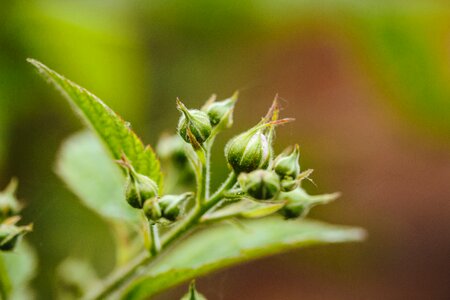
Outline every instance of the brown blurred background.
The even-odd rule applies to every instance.
[[[450,7],[446,1],[289,1],[198,1],[14,0],[3,4],[0,13],[0,182],[3,187],[12,175],[20,178],[19,196],[26,202],[25,221],[35,222],[35,231],[27,237],[39,255],[39,276],[33,281],[38,297],[42,299],[56,298],[55,267],[67,256],[79,257],[90,260],[101,274],[107,274],[114,259],[113,242],[105,222],[80,204],[53,172],[55,156],[63,139],[82,127],[63,99],[40,79],[25,61],[28,56],[36,58],[95,93],[130,122],[147,143],[155,144],[162,129],[174,131],[178,117],[174,103],[177,96],[193,107],[198,106],[214,92],[224,99],[237,89],[241,90],[234,127],[217,142],[214,165],[221,170],[214,173],[219,181],[227,173],[221,148],[229,138],[258,121],[277,92],[281,96],[284,115],[296,118],[296,122],[278,130],[277,151],[295,142],[300,143],[303,168],[313,168],[316,185],[305,186],[310,193],[341,191],[344,196],[337,202],[314,210],[311,216],[336,223],[359,225],[368,229],[369,239],[363,243],[312,248],[235,267],[198,280],[199,289],[211,299],[450,299]],[[181,294],[185,287],[160,295],[160,299],[173,299]]]

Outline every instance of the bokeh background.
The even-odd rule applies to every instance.
[[[2,2],[0,13],[0,185],[5,186],[12,175],[20,178],[19,196],[26,202],[25,221],[34,222],[35,231],[27,236],[39,256],[39,274],[32,283],[40,299],[57,298],[56,268],[65,257],[74,256],[90,261],[102,275],[109,272],[114,258],[114,244],[106,223],[81,205],[54,173],[54,162],[59,147],[65,138],[83,127],[63,98],[43,81],[24,60],[29,56],[38,59],[96,94],[128,120],[147,143],[155,144],[162,130],[174,131],[178,116],[174,103],[178,96],[191,107],[200,106],[213,92],[226,99],[238,88],[241,92],[233,129],[223,135],[216,148],[214,163],[219,170],[214,173],[219,180],[226,172],[221,146],[233,135],[253,124],[263,115],[276,93],[281,96],[284,115],[296,118],[296,122],[278,130],[277,150],[296,142],[300,142],[303,167],[316,169],[313,177],[317,185],[305,186],[310,193],[341,191],[344,195],[338,202],[315,209],[312,215],[330,222],[364,226],[370,233],[365,243],[312,248],[235,267],[198,280],[200,290],[213,299],[450,299],[450,6],[447,1],[315,0],[192,1],[84,0],[15,0]],[[181,289],[162,295],[160,299],[172,299],[180,295]]]

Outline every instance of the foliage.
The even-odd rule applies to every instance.
[[[361,229],[329,225],[313,221],[283,220],[280,214],[286,218],[304,217],[312,206],[328,202],[335,196],[309,196],[301,187],[301,182],[311,174],[311,170],[300,172],[298,146],[290,157],[285,152],[275,159],[273,151],[275,128],[293,119],[280,119],[277,98],[265,117],[254,127],[232,139],[225,149],[225,155],[230,166],[230,174],[217,191],[210,193],[210,152],[216,137],[219,133],[232,125],[232,115],[238,94],[219,102],[213,97],[200,109],[189,109],[178,99],[177,106],[182,114],[177,130],[186,143],[181,144],[182,150],[161,146],[157,148],[174,150],[172,154],[166,152],[166,158],[179,160],[180,152],[190,163],[196,179],[195,191],[179,195],[161,194],[162,179],[159,162],[150,147],[145,147],[129,125],[94,95],[35,60],[30,61],[42,75],[57,87],[94,131],[109,151],[117,167],[90,133],[81,133],[69,139],[62,147],[57,165],[57,172],[86,205],[108,219],[142,224],[146,248],[133,259],[99,284],[85,295],[89,300],[123,294],[122,298],[139,299],[148,297],[184,281],[233,264],[314,244],[359,241],[365,236]],[[218,224],[225,220],[238,221],[239,227],[225,225],[209,226],[200,230],[203,224]],[[195,233],[176,247],[168,247],[191,232]],[[119,164],[123,168],[122,177],[118,169]],[[126,178],[125,193],[122,187]],[[127,201],[133,208],[125,206]],[[180,167],[180,172],[187,172]],[[155,189],[157,183],[160,190]]]

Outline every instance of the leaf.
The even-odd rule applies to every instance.
[[[4,269],[9,277],[9,281],[11,288],[11,293],[8,298],[11,300],[30,299],[34,299],[33,293],[29,287],[30,281],[35,275],[37,264],[36,254],[29,244],[22,240],[17,246],[13,252],[0,252],[0,258],[2,261]]]
[[[244,199],[236,203],[231,204],[219,210],[207,215],[202,218],[202,221],[208,222],[211,221],[216,221],[235,217],[252,218],[259,218],[267,216],[272,214],[281,209],[285,204],[285,202],[271,203],[260,203],[248,199]]]
[[[98,98],[88,91],[60,75],[41,63],[33,59],[27,59],[31,64],[37,68],[44,77],[54,84],[73,106],[78,113],[99,136],[106,145],[112,155],[116,159],[120,159],[121,155],[125,154],[137,172],[145,175],[151,178],[161,186],[162,180],[162,176],[159,162],[151,147],[144,147],[143,143],[131,129],[128,123],[126,122]]]
[[[142,299],[156,294],[162,291],[192,278],[203,275],[222,268],[258,258],[312,245],[319,244],[361,241],[365,236],[365,231],[359,228],[332,225],[310,220],[285,221],[278,218],[266,218],[254,220],[246,220],[242,222],[246,230],[239,230],[234,226],[223,225],[211,228],[194,235],[178,245],[173,251],[162,257],[160,261],[146,270],[146,274],[139,277],[121,296],[125,299]]]
[[[83,131],[72,136],[65,141],[60,149],[56,165],[56,172],[64,181],[68,186],[81,200],[84,205],[106,218],[116,220],[125,220],[135,224],[139,219],[138,211],[129,206],[125,200],[124,193],[124,178],[115,164],[108,156],[104,148],[95,136],[90,131]]]

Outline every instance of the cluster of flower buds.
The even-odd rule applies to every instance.
[[[17,187],[17,181],[13,179],[8,186],[4,191],[0,192],[0,251],[8,251],[13,250],[18,241],[23,235],[32,230],[32,224],[24,226],[16,225],[20,219],[19,212],[20,214],[21,207],[15,195]]]
[[[179,195],[170,195],[158,196],[158,186],[152,179],[142,174],[137,173],[125,157],[123,157],[118,163],[127,170],[128,176],[125,191],[125,197],[128,203],[133,207],[137,209],[141,209],[149,221],[153,223],[172,222],[176,221],[183,211],[185,204],[193,195],[192,193],[186,193]]]

